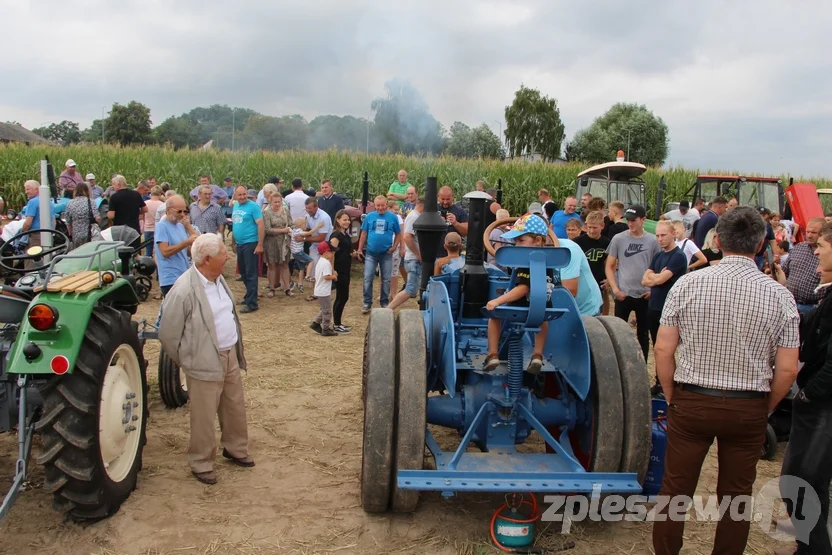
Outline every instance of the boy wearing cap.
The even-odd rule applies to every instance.
[[[315,266],[315,283],[314,294],[320,305],[320,309],[310,325],[312,330],[325,337],[338,335],[332,327],[332,319],[331,296],[332,282],[337,280],[337,273],[333,269],[334,254],[329,244],[325,240],[317,243],[317,251],[320,257]]]
[[[449,273],[464,266],[464,259],[460,256],[460,252],[462,245],[462,238],[457,232],[450,232],[446,235],[443,246],[449,255],[436,259],[434,269],[434,275]]]
[[[528,214],[516,221],[511,230],[503,234],[502,239],[514,239],[514,246],[533,247],[544,247],[548,229],[546,222],[538,215]],[[529,306],[530,278],[530,270],[517,268],[516,273],[515,287],[486,304],[486,309],[492,311],[501,305],[510,304],[517,306]],[[495,370],[500,363],[498,351],[501,327],[501,319],[491,318],[488,324],[488,353],[483,370],[489,372]],[[533,374],[539,373],[543,364],[543,356],[548,328],[548,322],[542,322],[540,331],[535,336],[534,351],[527,371]],[[554,287],[554,276],[552,271],[547,269],[548,292],[547,297],[547,307],[551,306],[551,291]]]
[[[633,204],[623,213],[628,225],[628,231],[617,234],[612,239],[607,251],[606,275],[608,284],[615,299],[615,316],[627,321],[631,312],[635,311],[637,322],[637,336],[646,362],[650,346],[648,306],[651,288],[642,285],[642,279],[660,248],[655,235],[645,232],[644,227],[646,212],[643,206]]]

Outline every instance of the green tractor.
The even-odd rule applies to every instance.
[[[54,508],[75,521],[94,521],[114,514],[135,488],[142,461],[148,412],[146,366],[138,323],[131,319],[139,305],[134,274],[137,232],[118,226],[107,230],[110,240],[92,242],[68,252],[69,238],[57,230],[40,230],[20,234],[0,248],[0,265],[6,272],[6,283],[0,289],[0,432],[18,431],[18,454],[13,485],[0,506],[0,520],[8,514],[28,475],[34,433],[39,433],[41,448],[36,460],[46,470],[44,489],[54,496]],[[16,251],[13,244],[39,233],[42,245]],[[139,269],[143,275],[153,274],[154,267]],[[45,186],[41,188],[41,197],[49,197]]]
[[[648,170],[643,164],[625,161],[623,151],[618,151],[617,161],[598,164],[579,173],[576,182],[576,196],[579,200],[583,195],[588,193],[594,197],[599,197],[605,200],[608,206],[612,201],[622,201],[625,209],[632,205],[640,205],[645,207],[645,183],[641,176]],[[655,232],[656,221],[648,220],[645,224],[645,229],[651,233]]]

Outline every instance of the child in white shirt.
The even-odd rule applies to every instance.
[[[315,267],[315,278],[314,294],[320,305],[320,310],[311,323],[309,328],[323,336],[335,336],[339,334],[332,329],[332,316],[331,299],[332,281],[336,281],[338,277],[332,266],[334,259],[334,255],[329,244],[325,241],[320,241],[317,246],[318,252],[321,256]]]

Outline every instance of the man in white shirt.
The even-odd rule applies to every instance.
[[[285,196],[284,203],[289,209],[293,221],[294,220],[303,217],[307,217],[305,205],[306,201],[309,197],[303,190],[302,180],[296,177],[292,182],[292,193]]]
[[[407,273],[406,287],[395,296],[387,307],[393,310],[410,299],[417,297],[419,288],[421,283],[421,268],[422,262],[417,240],[413,225],[422,212],[424,207],[422,199],[418,199],[414,207],[407,216],[404,221],[402,238],[405,246],[404,267]]]
[[[679,209],[670,211],[661,216],[661,220],[679,221],[684,223],[685,237],[689,239],[692,233],[694,223],[700,218],[698,211],[690,209],[690,205],[688,201],[684,200],[679,203]]]
[[[304,206],[307,225],[309,229],[314,229],[319,223],[323,223],[323,227],[320,228],[316,234],[304,238],[304,241],[310,243],[310,255],[313,260],[312,268],[310,270],[311,275],[315,275],[315,270],[316,264],[320,256],[317,249],[318,243],[322,241],[328,241],[333,229],[332,221],[329,215],[324,211],[319,208],[317,199],[314,197],[308,197],[303,193],[306,199]]]

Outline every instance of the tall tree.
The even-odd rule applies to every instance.
[[[599,117],[588,127],[577,132],[569,146],[575,159],[590,163],[598,163],[613,160],[618,149],[626,151],[629,160],[652,166],[660,166],[665,162],[669,149],[669,129],[661,118],[656,116],[643,105],[623,103],[618,103],[611,107],[606,113]]]
[[[78,123],[64,120],[59,123],[53,123],[48,126],[31,130],[38,135],[48,140],[69,144],[76,143],[81,140],[81,133]]]
[[[371,107],[374,112],[374,128],[380,143],[387,150],[408,154],[419,153],[440,153],[444,147],[444,135],[442,126],[430,113],[427,105],[420,93],[407,81],[396,79],[386,82],[387,97],[373,100]]]
[[[199,146],[203,144],[200,125],[183,116],[178,117],[170,117],[157,127],[153,131],[156,141],[161,144],[171,144],[174,148],[191,147]]]
[[[232,108],[226,105],[215,104],[208,107],[197,107],[182,116],[198,127],[200,134],[200,142],[204,143],[211,139],[216,139],[222,135],[222,142],[230,145],[232,135],[241,132],[246,126],[250,117],[260,114],[256,111],[245,108]]]
[[[562,143],[565,137],[564,126],[561,120],[556,99],[543,96],[538,90],[527,88],[521,84],[511,105],[505,108],[506,129],[505,134],[508,144],[508,152],[511,157],[537,154],[542,156],[545,160],[555,160],[559,158]]]
[[[310,135],[308,148],[312,150],[324,150],[333,148],[357,151],[378,150],[376,134],[373,130],[373,123],[365,119],[348,116],[341,117],[333,115],[316,116],[309,124]]]
[[[117,103],[113,105],[108,117],[105,122],[104,128],[105,141],[109,143],[118,143],[122,145],[141,144],[148,144],[154,142],[151,128],[150,109],[137,101],[131,101],[125,106]]]
[[[284,116],[280,118],[258,115],[249,118],[245,128],[241,134],[239,139],[242,147],[252,149],[278,150],[301,149],[306,148],[309,136],[309,127],[306,121],[300,115]]]
[[[461,122],[456,122],[451,126],[446,153],[452,156],[474,158],[500,158],[504,156],[503,149],[499,139],[487,125],[483,124],[473,130]]]

